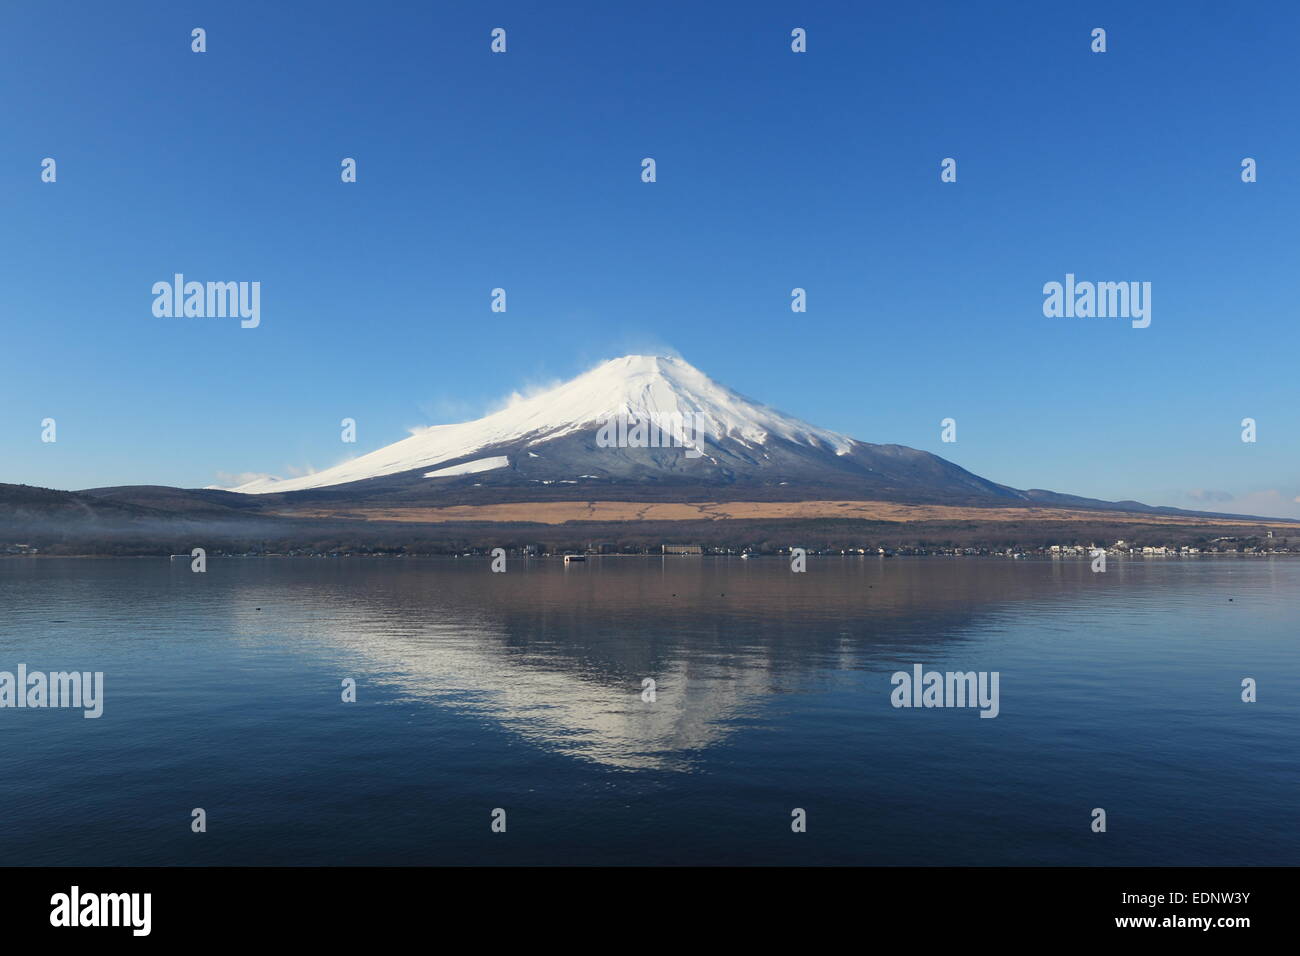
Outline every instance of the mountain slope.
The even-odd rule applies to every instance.
[[[607,361],[579,377],[474,421],[423,429],[403,440],[314,474],[289,479],[265,478],[229,490],[205,489],[190,503],[157,494],[159,489],[95,489],[89,494],[172,510],[235,508],[244,500],[267,514],[360,516],[378,509],[411,509],[524,502],[732,502],[869,501],[968,507],[1021,507],[1029,514],[1044,509],[1072,509],[1203,518],[1237,517],[1151,506],[1132,501],[1110,502],[1038,489],[1019,490],[984,479],[937,455],[900,445],[867,443],[807,423],[738,394],[679,358],[633,355]],[[653,421],[667,429],[656,443],[620,441],[608,422]]]
[[[529,488],[533,497],[550,498],[636,492],[700,495],[719,488],[799,497],[810,493],[871,495],[922,500],[1027,500],[1023,493],[985,480],[933,454],[897,445],[872,445],[798,420],[720,385],[680,358],[627,356],[609,361],[564,384],[475,421],[431,427],[398,442],[321,472],[292,479],[263,478],[230,490],[251,495],[317,491],[364,499],[377,497],[427,501],[462,499],[471,487],[488,497],[495,490]],[[657,442],[672,447],[635,447],[635,422],[652,422],[664,429]],[[634,441],[609,447],[618,437],[606,424],[622,420],[632,426]]]
[[[290,479],[260,479],[229,490],[253,494],[318,488],[426,468],[470,457],[486,450],[510,446],[532,446],[586,430],[594,430],[611,418],[626,416],[647,420],[675,415],[705,423],[710,437],[718,442],[726,438],[749,447],[760,446],[772,437],[844,454],[855,442],[842,435],[815,427],[754,402],[717,383],[681,359],[649,356],[627,356],[609,361],[564,384],[532,397],[516,399],[505,409],[475,421],[425,428],[411,437],[345,463],[311,475]]]

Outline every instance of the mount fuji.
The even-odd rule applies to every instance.
[[[1199,543],[1218,535],[1262,538],[1273,527],[1290,534],[1292,522],[1155,507],[1133,501],[1109,502],[1040,490],[1018,490],[980,477],[934,454],[895,444],[871,444],[802,421],[730,390],[679,358],[633,355],[612,359],[563,384],[474,421],[424,428],[410,437],[317,473],[285,479],[263,478],[230,489],[132,485],[66,491],[0,484],[0,532],[67,553],[180,553],[197,540],[242,553],[385,551],[408,553],[496,546],[506,540],[572,548],[582,539],[602,539],[636,550],[675,539],[724,546],[779,545],[801,535],[838,547],[936,541],[1005,547],[1016,542],[1129,539]],[[610,425],[652,422],[663,435]]]
[[[228,490],[247,495],[378,499],[430,505],[528,499],[563,500],[634,496],[648,499],[716,497],[721,491],[776,501],[831,496],[948,503],[1029,503],[1035,495],[990,482],[930,453],[899,445],[866,443],[805,422],[750,399],[717,382],[679,357],[631,355],[607,361],[570,381],[474,421],[426,428],[403,440],[322,471],[288,479],[265,477]],[[619,419],[634,422],[693,422],[687,447],[610,447],[602,438],[602,426]]]

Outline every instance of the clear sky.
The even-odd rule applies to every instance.
[[[515,389],[570,377],[609,356],[672,351],[744,394],[858,439],[923,447],[1003,484],[1212,510],[1300,517],[1300,385],[1297,323],[1300,6],[1292,3],[715,3],[585,3],[9,3],[0,10],[0,262],[0,480],[71,489],[132,482],[203,487],[249,473],[316,470],[407,436],[409,428],[478,417]],[[154,317],[152,286],[178,273],[195,280],[261,282],[261,326],[244,330],[236,319]],[[1151,327],[1135,330],[1126,319],[1044,317],[1044,282],[1082,280],[1151,282]],[[341,418],[358,420],[358,444],[340,443]],[[508,312],[489,311],[492,288],[507,289]],[[1258,160],[1258,183],[1241,182],[1242,158]],[[357,159],[358,182],[340,182],[342,158]],[[792,288],[807,289],[808,312],[790,312]],[[489,51],[492,28],[507,30],[507,53]],[[957,159],[957,183],[939,181],[943,158]],[[939,441],[944,417],[957,419],[957,443]],[[207,53],[191,52],[192,28],[207,29]],[[792,28],[806,28],[808,52],[791,52]],[[1091,53],[1093,27],[1107,29],[1107,52]],[[657,160],[657,183],[641,182],[642,158]],[[45,417],[57,420],[57,443],[40,441]],[[57,182],[41,182],[43,158],[57,160]],[[1257,420],[1258,441],[1240,440],[1244,417]]]

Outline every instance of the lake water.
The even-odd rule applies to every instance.
[[[1295,808],[1300,789],[1299,561],[1279,557],[1111,560],[1105,574],[1091,574],[1087,561],[869,557],[809,558],[807,573],[793,575],[785,559],[603,557],[565,568],[557,559],[511,560],[506,574],[490,573],[488,559],[210,559],[203,575],[163,559],[0,559],[0,669],[104,671],[104,716],[86,720],[78,710],[0,708],[0,862],[7,864],[680,864],[1245,865],[1300,863]],[[893,708],[891,674],[919,663],[939,671],[998,671],[1001,713],[989,720],[971,708]],[[1258,681],[1258,703],[1242,703],[1242,678]],[[207,833],[191,833],[191,810],[206,810]],[[791,832],[792,809],[807,811],[807,833]],[[341,701],[342,679],[357,680],[357,702]],[[1107,810],[1107,833],[1090,830],[1095,807]],[[493,808],[506,810],[506,833],[491,832]],[[640,697],[645,677],[657,682],[653,704]]]

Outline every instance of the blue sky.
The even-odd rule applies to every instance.
[[[629,352],[673,351],[739,392],[862,440],[924,447],[996,481],[1105,498],[1300,517],[1300,420],[1296,286],[1300,84],[1295,83],[1300,14],[1294,4],[1256,4],[1233,12],[1215,3],[764,3],[333,4],[49,2],[6,6],[0,14],[0,87],[8,91],[0,134],[4,278],[0,290],[0,480],[71,489],[128,482],[204,486],[238,473],[319,469],[406,436],[412,427],[477,417],[515,389],[574,376],[601,359]],[[151,285],[180,271],[190,279],[260,281],[262,325],[242,330],[237,319],[155,318]],[[1043,284],[1069,274],[1095,281],[1151,281],[1153,322],[1043,317]],[[339,443],[341,418],[358,420],[358,444]],[[357,158],[358,183],[340,183],[341,158]],[[507,289],[508,313],[489,312],[490,289]],[[489,52],[491,28],[507,29],[508,53]],[[808,53],[790,52],[791,28],[808,30]],[[958,182],[940,183],[942,158],[958,159]],[[808,313],[790,312],[791,288],[807,289]],[[956,418],[958,442],[942,444],[939,421]],[[44,417],[57,419],[58,443],[39,441]],[[1259,182],[1241,182],[1240,161],[1257,159]],[[1107,53],[1090,52],[1092,28],[1107,29]],[[208,52],[190,52],[194,26],[207,29]],[[1258,442],[1241,442],[1242,418],[1258,420]],[[57,159],[58,182],[39,181],[45,156]],[[656,158],[658,182],[640,182],[644,156]]]

